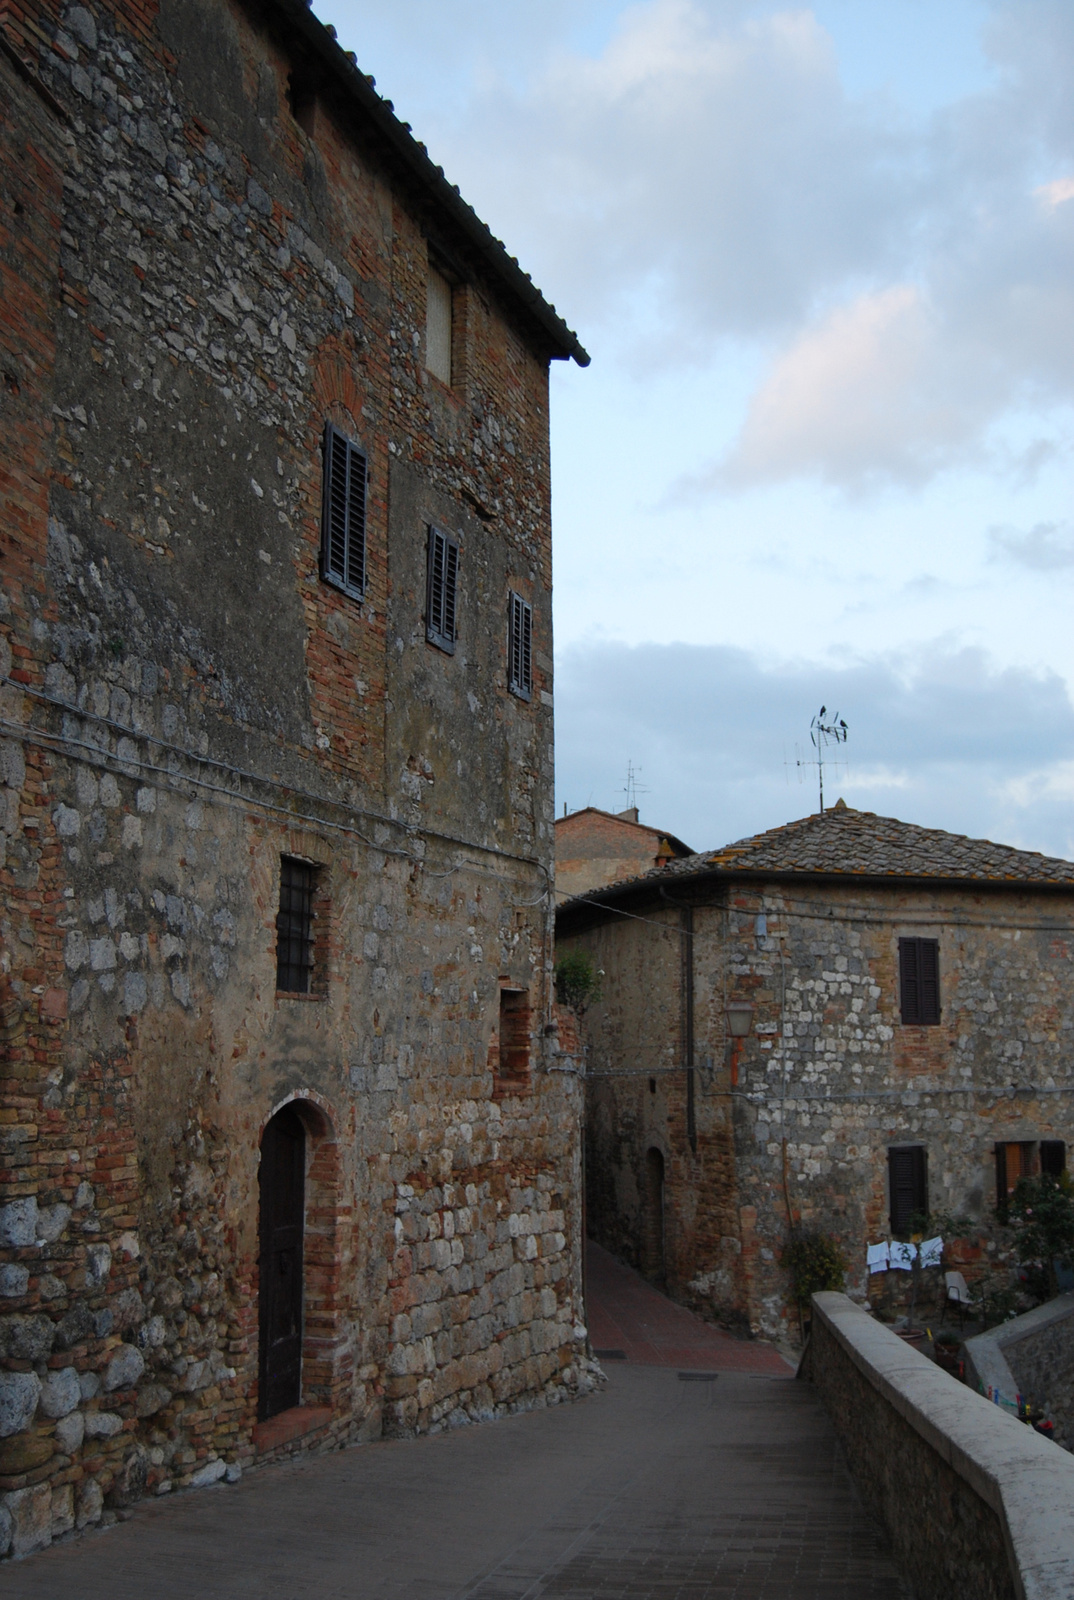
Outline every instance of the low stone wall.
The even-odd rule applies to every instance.
[[[1074,1293],[1068,1293],[965,1342],[967,1377],[987,1393],[989,1389],[998,1390],[1006,1402],[1015,1402],[1019,1394],[1042,1408],[1055,1425],[1055,1443],[1074,1451]]]
[[[814,1296],[812,1334],[803,1371],[816,1385],[836,1427],[860,1493],[889,1536],[897,1561],[913,1584],[919,1600],[1068,1600],[1074,1592],[1074,1461],[1023,1424],[951,1377],[840,1293]]]

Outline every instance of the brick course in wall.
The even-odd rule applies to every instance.
[[[278,1453],[454,1423],[569,1395],[590,1383],[580,1305],[580,1080],[569,1037],[560,1046],[551,991],[552,707],[548,359],[584,353],[301,4],[255,7],[190,0],[65,7],[44,3],[5,8],[0,100],[3,591],[0,603],[0,1077],[0,1545],[16,1554],[116,1514],[141,1494],[209,1482]],[[307,1145],[301,1415],[258,1423],[258,1162],[265,1125],[286,1104],[299,1108]],[[367,585],[360,601],[320,579],[321,441],[330,421],[368,455]],[[276,993],[275,930],[282,855],[318,868],[312,993]],[[445,526],[460,543],[459,636],[453,657],[425,643],[425,568],[428,525]],[[532,1072],[512,1093],[492,1093],[501,984],[529,993]],[[456,280],[453,385],[424,370],[425,291],[431,252]],[[506,690],[508,590],[534,606],[534,694],[526,703]],[[314,85],[309,114],[292,115],[296,76]]]

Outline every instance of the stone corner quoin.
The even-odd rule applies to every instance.
[[[219,1481],[275,1454],[448,1425],[565,1397],[589,1385],[580,1280],[580,1089],[576,1057],[560,1042],[551,983],[553,816],[548,360],[585,354],[309,11],[283,0],[257,8],[199,0],[66,7],[48,1],[7,18],[0,107],[3,417],[0,643],[0,1547],[15,1557],[116,1514],[139,1496]]]

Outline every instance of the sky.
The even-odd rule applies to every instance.
[[[593,365],[552,364],[557,806],[624,808],[629,766],[643,818],[704,850],[805,814],[818,806],[809,724],[824,704],[850,731],[826,777],[826,798],[923,824],[1074,858],[1074,453],[1074,6],[1067,0],[825,0],[810,5],[714,0],[315,0],[316,9],[583,340]]]

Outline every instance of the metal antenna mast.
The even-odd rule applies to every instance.
[[[627,780],[623,790],[626,795],[627,809],[637,808],[637,798],[639,794],[648,792],[648,786],[640,783],[632,761],[628,759]]]
[[[811,742],[817,753],[815,758],[798,759],[796,765],[800,768],[806,765],[817,765],[819,785],[819,812],[824,813],[824,789],[823,785],[825,752],[829,747],[847,743],[848,726],[836,711],[829,717],[826,706],[822,705],[819,712],[813,717],[810,727]]]

